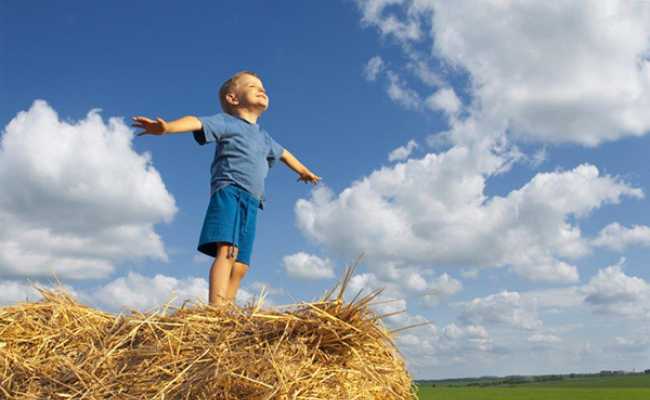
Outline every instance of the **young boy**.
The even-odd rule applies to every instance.
[[[243,71],[236,74],[221,86],[219,93],[223,113],[204,117],[187,116],[168,122],[160,118],[153,120],[140,116],[133,117],[133,126],[145,130],[137,136],[146,134],[159,135],[182,132],[193,132],[194,138],[201,146],[211,141],[217,144],[211,168],[211,195],[199,241],[198,250],[214,258],[209,277],[209,304],[221,304],[234,301],[241,280],[249,268],[255,232],[257,209],[263,207],[264,180],[270,168],[278,158],[299,175],[298,180],[315,184],[321,179],[302,164],[288,151],[281,146],[263,129],[257,124],[257,120],[269,107],[269,100],[261,81],[255,73]]]

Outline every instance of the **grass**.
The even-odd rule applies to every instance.
[[[426,400],[566,400],[650,400],[650,375],[636,374],[638,375],[585,377],[546,382],[503,386],[487,386],[483,387],[469,386],[451,386],[438,384],[435,388],[428,385],[419,386],[419,400]]]

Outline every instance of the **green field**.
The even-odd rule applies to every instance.
[[[650,375],[640,375],[613,376],[599,377],[601,376],[579,378],[539,383],[531,383],[511,385],[487,386],[482,387],[457,385],[453,386],[438,383],[435,388],[430,385],[422,385],[418,387],[420,400],[570,400],[650,400]]]

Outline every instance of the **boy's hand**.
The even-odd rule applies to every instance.
[[[131,125],[137,128],[144,129],[144,131],[137,133],[137,136],[141,136],[146,134],[161,135],[167,132],[167,122],[159,117],[155,121],[145,117],[137,116],[132,118],[135,123]]]
[[[302,173],[301,173],[299,179],[298,177],[298,181],[302,181],[306,183],[310,183],[317,184],[320,180],[322,178],[314,174],[310,171],[306,171]]]

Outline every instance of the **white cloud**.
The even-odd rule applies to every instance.
[[[110,311],[122,311],[126,309],[136,309],[142,311],[151,311],[159,308],[168,302],[176,307],[186,302],[207,304],[209,288],[207,279],[194,277],[179,278],[158,274],[152,277],[142,275],[135,272],[130,272],[126,275],[115,279],[103,285],[87,290],[78,290],[79,301]],[[277,289],[266,283],[256,281],[240,287],[236,296],[236,302],[242,306],[255,300],[264,288],[266,295],[264,305],[269,306],[275,303],[274,296],[284,293],[281,289]]]
[[[611,223],[601,230],[597,237],[591,242],[595,246],[604,247],[621,252],[630,246],[650,246],[650,227],[641,225],[636,225],[631,228],[627,228],[617,223]]]
[[[621,259],[618,264],[609,266],[606,268],[598,271],[597,275],[591,278],[589,282],[580,289],[585,296],[585,303],[589,304],[596,312],[600,313],[617,315],[639,319],[650,319],[650,284],[641,278],[628,276],[623,272],[622,267],[625,260]]]
[[[444,88],[437,91],[425,100],[426,105],[432,110],[440,110],[450,115],[456,114],[460,109],[462,105],[461,101],[457,96],[453,88]]]
[[[308,254],[303,252],[299,252],[295,254],[283,257],[283,265],[286,272],[291,278],[314,280],[334,278],[334,266],[329,259],[323,259],[317,256]]]
[[[528,330],[535,330],[541,328],[543,324],[538,317],[535,309],[523,301],[521,295],[516,292],[503,291],[483,298],[476,298],[470,301],[461,304],[463,309],[459,318],[463,321],[482,324],[504,324],[508,326]]]
[[[353,275],[348,286],[350,295],[354,295],[361,290],[368,292],[372,290],[382,289],[382,295],[384,299],[397,300],[404,300],[410,296],[415,296],[422,301],[425,306],[432,306],[446,300],[462,290],[462,283],[445,273],[429,279],[430,271],[416,268],[404,268],[391,270],[391,274],[382,273],[381,268],[376,267],[372,270],[378,271],[380,275],[371,272]]]
[[[572,287],[554,288],[531,290],[520,293],[522,300],[524,303],[536,308],[555,309],[563,309],[567,308],[578,307],[584,304],[584,295],[578,286],[570,286]]]
[[[171,221],[176,211],[174,198],[169,194],[158,172],[152,167],[150,154],[139,155],[133,150],[131,141],[133,136],[129,128],[118,118],[112,118],[105,124],[95,109],[84,119],[76,122],[61,121],[56,113],[45,101],[37,100],[28,111],[20,112],[7,125],[0,141],[0,225],[0,276],[56,276],[60,278],[79,279],[105,277],[112,271],[115,264],[125,260],[152,258],[165,261],[167,257],[162,240],[154,230],[154,224]]]
[[[175,298],[171,304],[178,305],[186,300],[207,302],[208,296],[208,285],[206,279],[189,277],[183,279],[157,274],[153,277],[149,277],[130,271],[126,276],[120,277],[102,286],[86,292],[81,296],[80,300],[97,305],[108,310],[125,311],[121,308],[131,308],[143,311],[149,311],[157,308]]]
[[[358,5],[363,7],[363,12],[362,23],[376,26],[379,30],[381,34],[385,36],[392,35],[396,37],[400,40],[417,40],[421,38],[422,34],[419,25],[414,21],[408,21],[404,22],[392,13],[383,13],[388,6],[404,4],[404,0],[377,0],[363,1],[357,0]]]
[[[539,173],[529,183],[503,197],[486,198],[484,170],[493,171],[503,168],[504,159],[456,145],[445,153],[427,155],[375,171],[336,195],[326,187],[316,188],[309,200],[299,199],[295,208],[299,229],[307,236],[340,256],[348,258],[365,252],[371,269],[379,262],[393,262],[397,265],[420,264],[484,267],[510,266],[514,272],[530,280],[568,282],[577,281],[577,269],[566,261],[582,257],[590,252],[589,242],[582,237],[579,227],[571,223],[571,219],[580,219],[607,203],[618,203],[622,196],[642,197],[643,193],[614,177],[600,175],[596,166],[581,165],[570,171]]]
[[[646,56],[650,34],[650,16],[648,4],[643,2],[578,2],[542,3],[533,0],[520,2],[492,2],[478,9],[473,1],[435,2],[432,22],[435,41],[435,52],[445,59],[466,68],[472,77],[474,94],[482,104],[509,119],[514,134],[548,142],[575,142],[591,145],[629,135],[642,135],[650,128],[650,117],[646,111],[650,103],[650,68]]]
[[[41,282],[32,282],[12,280],[0,280],[0,306],[8,306],[24,302],[35,302],[41,300],[42,296],[36,287],[49,290],[57,290],[62,288],[74,296],[77,296],[77,291],[73,288],[67,285],[53,284],[45,284]]]
[[[397,148],[390,152],[388,159],[392,162],[393,161],[399,161],[407,159],[413,151],[418,146],[415,140],[410,140],[405,146],[401,146]]]
[[[377,27],[383,35],[394,36],[408,55],[414,52],[410,49],[422,41],[424,25],[431,26],[429,38],[434,56],[446,63],[465,69],[470,77],[473,105],[496,117],[509,121],[510,131],[516,136],[550,143],[569,142],[593,145],[631,135],[644,135],[650,128],[650,115],[646,111],[650,105],[650,62],[648,58],[650,31],[650,6],[645,2],[618,1],[596,2],[541,2],[533,0],[513,2],[489,2],[478,8],[472,0],[445,2],[418,0],[396,2],[374,1],[358,1],[364,23]]]
[[[378,56],[374,56],[369,60],[364,69],[364,76],[366,80],[371,81],[375,81],[380,73],[382,72],[385,67],[384,62],[382,58]]]
[[[425,305],[435,305],[444,300],[459,292],[462,288],[461,282],[448,275],[446,272],[427,284],[422,290],[428,292],[423,298]]]
[[[389,70],[385,73],[387,73],[389,84],[387,91],[388,95],[392,100],[406,109],[415,110],[419,110],[422,101],[416,91],[410,88],[404,80],[399,77],[399,75]]]

